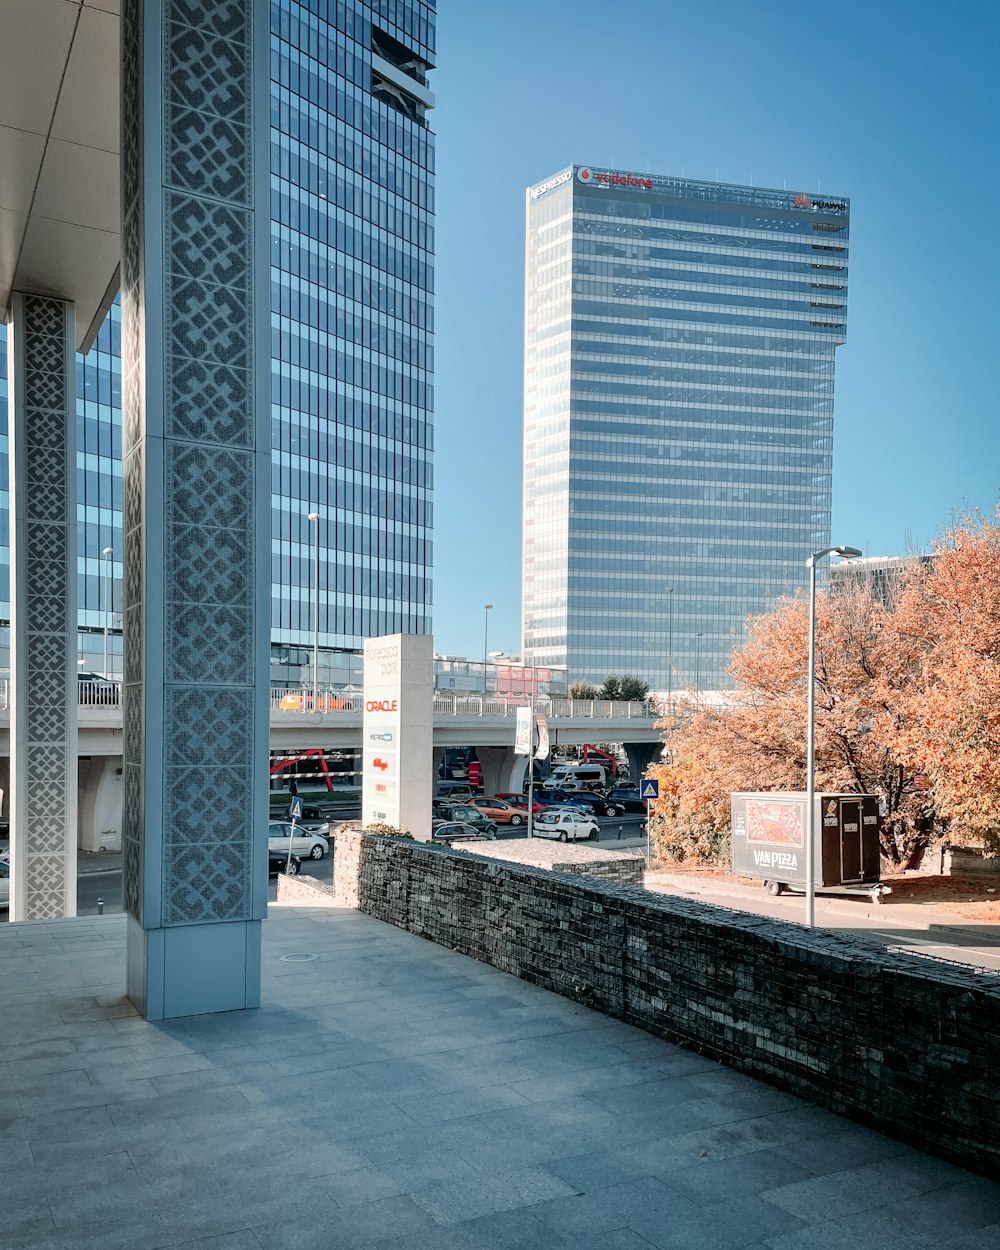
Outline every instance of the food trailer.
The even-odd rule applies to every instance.
[[[731,794],[732,867],[736,874],[762,879],[769,894],[778,895],[788,887],[806,889],[806,838],[807,797],[804,792],[761,792]],[[814,795],[814,886],[817,892],[863,895],[877,902],[891,889],[880,882],[880,804],[877,794],[818,794]]]

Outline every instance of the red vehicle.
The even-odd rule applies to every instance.
[[[591,762],[603,765],[612,779],[618,780],[620,776],[620,766],[617,758],[599,748],[585,743],[582,750],[582,760],[584,764]]]
[[[500,793],[495,797],[505,800],[513,806],[517,807],[525,811],[528,809],[528,796],[523,793]],[[532,808],[532,814],[537,815],[544,809],[544,805],[536,799],[533,799]]]

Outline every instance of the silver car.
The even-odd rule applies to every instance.
[[[599,826],[596,820],[579,809],[562,808],[545,810],[534,819],[532,827],[533,836],[553,838],[563,842],[582,839],[599,841]]]
[[[322,859],[326,855],[328,848],[327,839],[318,833],[313,833],[287,822],[270,821],[268,827],[268,840],[269,850],[287,853],[290,849],[295,856],[306,857],[316,860]]]
[[[0,860],[0,910],[9,910],[10,892],[9,863],[5,860]]]

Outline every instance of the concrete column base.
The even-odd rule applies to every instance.
[[[225,1011],[260,1007],[261,925],[258,920],[200,924],[146,930],[130,915],[127,936],[127,995],[149,1021]]]

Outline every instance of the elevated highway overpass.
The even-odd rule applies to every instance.
[[[123,728],[119,686],[113,685],[81,688],[78,714],[79,796],[79,846],[90,851],[116,844],[121,832]],[[470,697],[456,692],[434,693],[433,741],[435,773],[447,747],[475,747],[483,769],[483,780],[487,793],[521,789],[527,760],[513,753],[518,699]],[[547,718],[552,746],[621,742],[634,776],[639,776],[654,757],[659,741],[658,715],[647,702],[601,701],[537,698],[534,710]],[[270,716],[270,750],[291,753],[312,748],[356,750],[362,749],[363,695],[321,691],[314,711],[310,694],[296,707],[281,706],[288,692],[274,691]],[[9,790],[10,716],[6,685],[0,686],[0,783],[6,795]],[[206,725],[206,741],[218,740],[219,734]],[[226,762],[207,758],[205,766]]]

